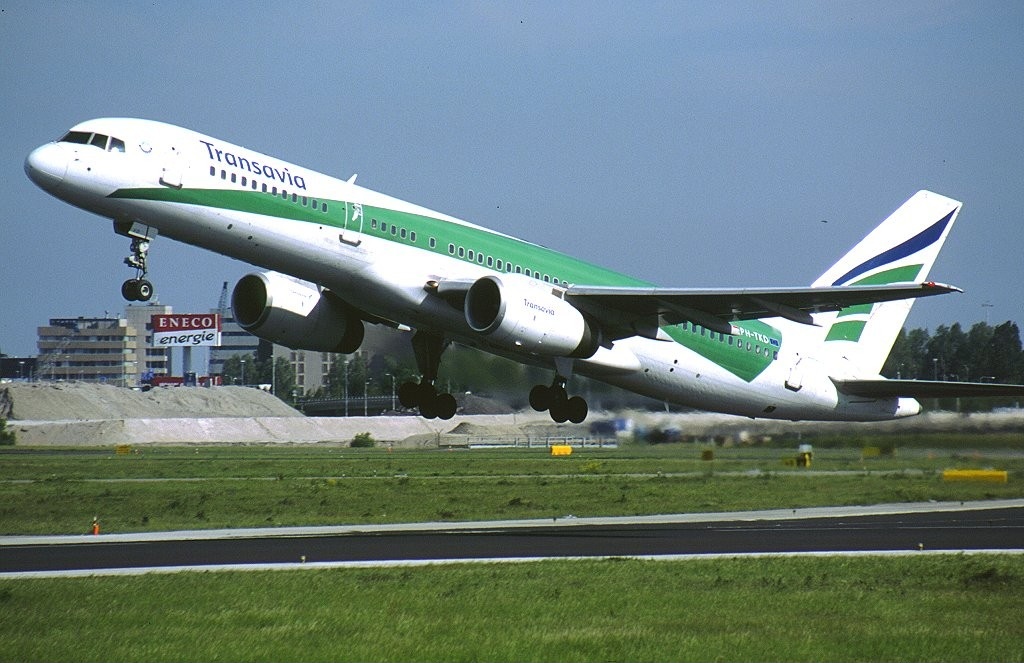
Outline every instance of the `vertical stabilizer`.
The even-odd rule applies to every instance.
[[[891,214],[888,218],[812,284],[816,287],[872,285],[925,281],[961,207],[962,203],[929,191],[920,191]],[[836,365],[844,364],[848,370],[862,377],[878,375],[913,304],[911,299],[869,305],[852,306],[835,313],[816,316],[816,321],[825,331],[822,354],[825,361],[834,360]]]

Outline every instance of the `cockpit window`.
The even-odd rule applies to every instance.
[[[125,152],[125,145],[124,141],[115,137],[109,137],[103,134],[77,131],[70,131],[57,142],[62,142],[87,145],[92,145],[108,151],[119,152]]]
[[[88,144],[92,134],[85,132],[71,131],[57,142],[63,142],[79,144]]]

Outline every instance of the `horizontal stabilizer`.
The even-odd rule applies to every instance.
[[[877,398],[893,398],[898,397],[921,398],[988,397],[1011,397],[1024,399],[1024,385],[988,383],[956,382],[917,380],[888,380],[884,379],[866,380],[848,380],[832,379],[840,392],[853,396]]]

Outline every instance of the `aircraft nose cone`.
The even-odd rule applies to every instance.
[[[34,183],[45,191],[53,192],[60,186],[64,179],[68,166],[67,156],[63,148],[58,143],[49,143],[33,150],[25,160],[25,172]]]

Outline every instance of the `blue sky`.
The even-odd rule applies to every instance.
[[[36,327],[51,318],[120,312],[128,240],[114,234],[110,222],[65,205],[36,189],[22,173],[26,153],[85,118],[134,115],[179,124],[337,176],[358,173],[360,184],[674,288],[807,285],[913,193],[924,187],[963,201],[965,206],[931,278],[963,287],[966,293],[921,301],[907,323],[913,327],[1024,320],[1024,231],[1021,218],[1024,207],[1024,4],[920,2],[414,3],[49,2],[0,0],[0,276],[0,351],[35,355]],[[151,275],[161,302],[187,313],[215,307],[224,280],[232,284],[250,268],[227,258],[158,238],[151,252]]]

